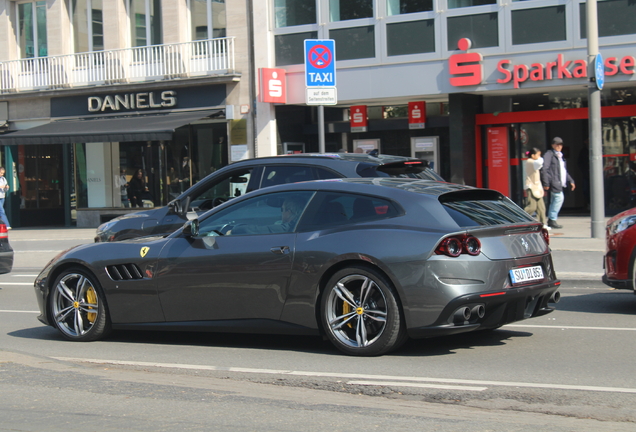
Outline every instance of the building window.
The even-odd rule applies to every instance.
[[[414,13],[420,12],[433,11],[433,0],[387,0],[387,15],[391,16],[394,15]]]
[[[478,6],[486,5],[497,4],[497,0],[448,0],[448,9],[458,8]]]
[[[187,0],[188,8],[190,12],[191,39],[192,41],[226,37],[226,9],[225,0]]]
[[[553,7],[515,10],[511,11],[512,36],[512,41],[513,45],[559,41],[563,41],[567,39],[566,30],[566,17],[565,6],[557,6]]]
[[[369,18],[373,17],[373,0],[329,0],[329,5],[330,21],[333,22],[341,21],[364,18]]]
[[[46,1],[33,1],[31,2],[21,3],[17,4],[18,14],[18,42],[20,50],[20,58],[26,58],[43,57],[48,55],[47,38],[46,5]]]
[[[375,25],[361,27],[338,29],[332,29],[329,33],[330,37],[335,40],[336,50],[336,60],[349,60],[375,57]]]
[[[161,0],[128,0],[128,9],[131,31],[131,46],[135,47],[142,46],[162,44],[162,24],[161,19],[162,15],[161,6]]]
[[[103,0],[71,0],[70,5],[70,12],[72,19],[72,27],[74,48],[74,52],[79,53],[83,52],[100,51],[104,49],[103,22]]]
[[[290,34],[276,35],[274,39],[275,49],[276,65],[281,66],[295,64],[304,64],[304,39],[317,39],[317,31],[310,31],[308,32]]]
[[[632,0],[610,0],[606,1],[600,1],[597,3],[598,25],[598,35],[602,37],[636,34],[636,20],[633,18],[636,11],[636,3]],[[583,40],[587,37],[586,33],[587,29],[586,24],[586,3],[584,2],[579,5],[580,11],[580,36]]]
[[[388,56],[392,56],[413,54],[435,52],[435,30],[434,19],[426,20],[403,22],[387,24],[387,52]]]
[[[276,28],[309,24],[317,24],[316,5],[316,0],[275,0],[274,7],[275,24]]]
[[[447,18],[447,28],[448,26],[447,37],[448,49],[452,50],[456,49],[458,41],[463,38],[469,38],[472,42],[472,48],[482,48],[498,46],[498,13],[491,13],[452,17]]]

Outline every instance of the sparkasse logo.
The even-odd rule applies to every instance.
[[[480,53],[464,53],[460,54],[454,54],[449,57],[450,84],[453,86],[468,86],[481,84],[483,79],[483,69],[482,62],[483,58]],[[458,49],[462,51],[468,51],[472,45],[472,41],[467,38],[463,38],[458,41]]]

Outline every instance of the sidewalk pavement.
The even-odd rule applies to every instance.
[[[558,218],[558,222],[564,228],[550,230],[550,246],[552,250],[553,259],[557,275],[562,280],[567,280],[583,282],[590,282],[595,281],[602,284],[601,279],[604,273],[603,266],[603,258],[605,251],[605,239],[591,238],[591,216],[562,216]],[[606,217],[605,221],[610,220]]]
[[[602,261],[605,249],[604,239],[597,239],[591,238],[591,218],[587,216],[560,216],[557,222],[565,228],[550,230],[550,244],[553,254],[553,259],[558,277],[563,280],[590,281],[596,281],[600,283],[603,272]],[[92,243],[95,235],[95,228],[88,228],[40,227],[38,228],[17,228],[10,231],[10,242],[16,242],[13,246],[17,253],[21,250],[15,247],[20,246],[20,242],[31,242],[39,239],[50,240],[73,241],[77,244],[86,243]],[[30,256],[34,258],[32,254],[16,253],[14,267],[29,266],[22,262]],[[55,255],[54,251],[46,251],[51,258]]]

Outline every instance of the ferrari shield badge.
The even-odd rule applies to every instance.
[[[148,252],[150,248],[148,247],[142,247],[140,251],[140,255],[142,258],[145,257]]]

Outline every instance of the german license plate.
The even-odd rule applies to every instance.
[[[523,283],[536,280],[542,280],[544,277],[543,272],[541,266],[534,266],[530,267],[517,268],[510,270],[510,274],[511,278],[513,284]]]

